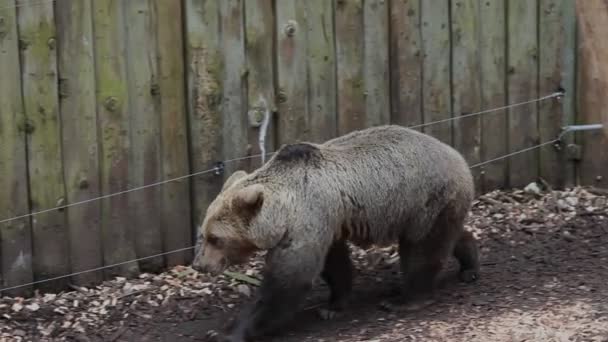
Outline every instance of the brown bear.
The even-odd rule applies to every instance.
[[[256,251],[267,251],[263,280],[256,299],[238,317],[226,338],[230,341],[245,341],[274,332],[291,319],[304,300],[316,277],[320,275],[330,287],[330,310],[341,310],[344,306],[352,288],[352,268],[347,241],[361,247],[382,246],[398,243],[403,281],[402,292],[409,296],[434,289],[439,272],[450,256],[455,256],[460,264],[460,276],[465,281],[473,281],[478,277],[479,265],[476,241],[462,226],[474,198],[474,185],[469,167],[461,155],[451,147],[428,135],[403,127],[388,125],[359,130],[322,143],[297,143],[282,146],[265,165],[249,174],[238,170],[226,181],[221,192],[209,206],[199,233],[198,244],[192,266],[199,271],[219,273],[229,266],[244,262]]]

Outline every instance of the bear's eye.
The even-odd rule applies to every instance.
[[[219,246],[220,242],[219,238],[218,238],[215,236],[211,235],[207,237],[207,243],[208,243],[213,246]]]

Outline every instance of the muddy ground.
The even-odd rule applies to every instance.
[[[460,284],[456,277],[456,263],[452,262],[444,274],[444,283],[435,304],[417,311],[402,313],[388,313],[378,306],[398,279],[398,265],[394,249],[364,251],[352,248],[357,270],[353,300],[347,314],[327,322],[317,318],[315,306],[324,302],[328,290],[320,281],[305,308],[283,332],[269,341],[549,341],[608,341],[608,201],[603,191],[578,188],[566,191],[542,191],[533,185],[525,191],[495,192],[482,196],[475,204],[466,226],[479,237],[483,264],[480,280],[473,284]],[[222,325],[255,289],[256,278],[263,263],[258,259],[246,267],[233,270],[249,276],[245,279],[226,276],[209,278],[186,267],[179,267],[160,275],[145,274],[136,280],[118,279],[96,287],[30,299],[0,298],[0,341],[204,341],[208,331]]]

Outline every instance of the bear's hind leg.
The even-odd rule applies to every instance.
[[[325,320],[334,318],[339,312],[343,311],[346,305],[352,291],[353,268],[349,249],[345,240],[334,242],[326,257],[324,268],[321,274],[322,278],[328,285],[330,289],[330,293],[329,306],[318,311],[319,316]]]
[[[454,255],[460,264],[460,269],[459,276],[461,281],[468,283],[476,281],[479,277],[480,266],[479,259],[479,253],[477,243],[473,235],[467,231],[463,231],[461,236],[454,249]]]
[[[450,226],[444,211],[437,219],[429,234],[421,241],[414,243],[403,237],[399,240],[399,249],[402,278],[401,295],[391,301],[386,301],[381,304],[383,308],[393,311],[405,310],[410,311],[417,310],[434,302],[435,293],[438,286],[439,276],[444,266],[447,262],[453,251],[458,230]]]

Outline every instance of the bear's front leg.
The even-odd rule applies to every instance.
[[[238,342],[251,341],[260,337],[275,333],[293,318],[302,305],[311,289],[314,278],[320,273],[323,263],[323,257],[311,250],[301,246],[297,248],[279,248],[270,251],[266,263],[262,284],[256,295],[256,299],[240,312],[236,320],[229,329],[224,341]]]

